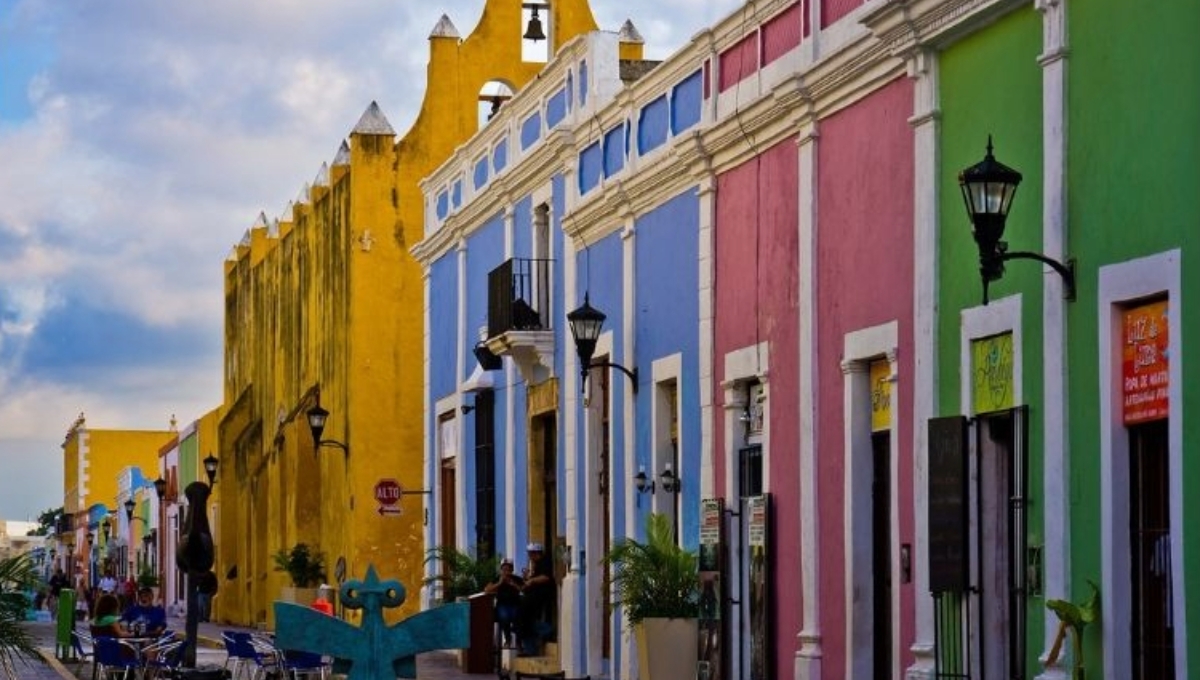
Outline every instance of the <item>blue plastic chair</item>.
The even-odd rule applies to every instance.
[[[90,661],[92,664],[92,679],[96,680],[97,676],[97,667],[94,655],[94,641],[89,633],[72,629],[71,632],[71,643],[79,666]],[[89,649],[85,649],[84,644],[88,645]]]
[[[252,677],[256,674],[255,650],[251,644],[251,634],[239,631],[224,631],[221,636],[227,652],[225,668],[230,673],[230,677],[236,680],[244,675]]]
[[[116,638],[97,635],[94,639],[94,658],[101,678],[110,679],[114,677],[120,677],[126,680],[136,677],[141,667],[141,663],[136,649]]]

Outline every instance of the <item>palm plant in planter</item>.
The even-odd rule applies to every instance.
[[[291,588],[284,588],[281,596],[282,600],[303,604],[310,604],[316,597],[316,587],[324,582],[326,575],[323,554],[313,551],[306,543],[297,543],[290,549],[281,549],[273,555],[276,571],[283,571],[288,574],[292,584]]]
[[[483,591],[486,585],[496,579],[499,569],[499,560],[498,556],[477,557],[478,550],[471,552],[463,551],[452,545],[443,545],[431,549],[427,552],[426,563],[438,561],[441,565],[440,572],[425,578],[423,582],[427,586],[437,584],[441,586],[442,601],[448,603]]]
[[[670,518],[663,514],[652,513],[647,518],[645,543],[628,538],[616,542],[605,556],[605,562],[610,568],[612,589],[616,603],[621,605],[625,616],[636,637],[641,677],[646,679],[678,677],[681,658],[688,664],[694,664],[697,657],[699,598],[698,563],[696,554],[678,545],[675,540]]]
[[[30,553],[26,553],[12,557],[0,559],[0,677],[13,680],[24,675],[17,672],[17,661],[31,665],[44,663],[37,651],[37,642],[28,629],[21,625],[31,604],[27,595],[41,585]]]

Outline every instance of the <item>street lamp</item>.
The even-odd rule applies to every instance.
[[[634,476],[634,485],[637,492],[655,494],[656,482],[646,474],[644,467],[639,466],[639,471]]]
[[[133,517],[133,513],[136,507],[136,503],[131,497],[123,504],[125,511],[126,516],[128,521],[132,521]]]
[[[988,305],[988,287],[990,282],[999,280],[1005,272],[1004,261],[1016,259],[1032,259],[1050,266],[1064,279],[1064,298],[1072,301],[1075,296],[1074,262],[1070,260],[1065,264],[1035,252],[1026,251],[1008,252],[1008,244],[1002,240],[1007,217],[1017,188],[1022,179],[1021,173],[998,162],[993,155],[992,139],[989,134],[984,160],[961,171],[958,180],[979,252],[984,305]]]
[[[588,372],[593,368],[615,368],[625,373],[632,380],[632,390],[637,393],[637,368],[629,369],[621,365],[609,362],[593,362],[592,359],[597,341],[601,333],[606,315],[591,306],[589,300],[589,295],[585,291],[585,299],[583,305],[567,314],[567,318],[581,364],[582,387],[581,392],[585,389]]]
[[[208,479],[210,487],[215,485],[216,475],[219,463],[218,459],[210,452],[208,456],[202,461],[205,472]]]
[[[660,474],[659,480],[660,484],[660,488],[666,492],[679,493],[681,486],[681,479],[674,473],[672,465],[668,462]]]
[[[153,483],[154,489],[159,502],[158,507],[158,524],[161,528],[165,523],[165,510],[163,503],[167,488],[167,481],[160,475]],[[165,561],[164,557],[166,540],[159,546],[156,539],[156,562],[159,567],[159,581],[160,592],[166,593],[166,582]]]
[[[335,440],[326,440],[321,438],[330,412],[320,406],[318,391],[316,404],[306,411],[306,417],[316,449],[325,446],[328,446],[343,449],[344,455],[348,456],[348,447],[345,443]]]

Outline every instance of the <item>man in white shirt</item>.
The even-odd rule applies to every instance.
[[[99,580],[98,587],[99,591],[103,594],[115,594],[117,587],[117,581],[110,571]]]

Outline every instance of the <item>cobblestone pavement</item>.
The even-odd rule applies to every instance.
[[[91,680],[92,670],[90,663],[79,664],[68,661],[60,661],[55,658],[55,624],[30,622],[25,624],[33,634],[47,664],[33,664],[18,667],[19,677],[23,680]],[[495,677],[495,674],[466,674],[458,668],[456,652],[442,651],[418,655],[418,680],[469,680]],[[226,630],[247,630],[243,628],[201,622],[198,633],[200,639],[197,654],[197,666],[208,664],[224,665],[227,656],[220,644],[221,633]],[[169,622],[170,627],[177,631],[182,631],[186,625],[182,618],[172,618]]]

